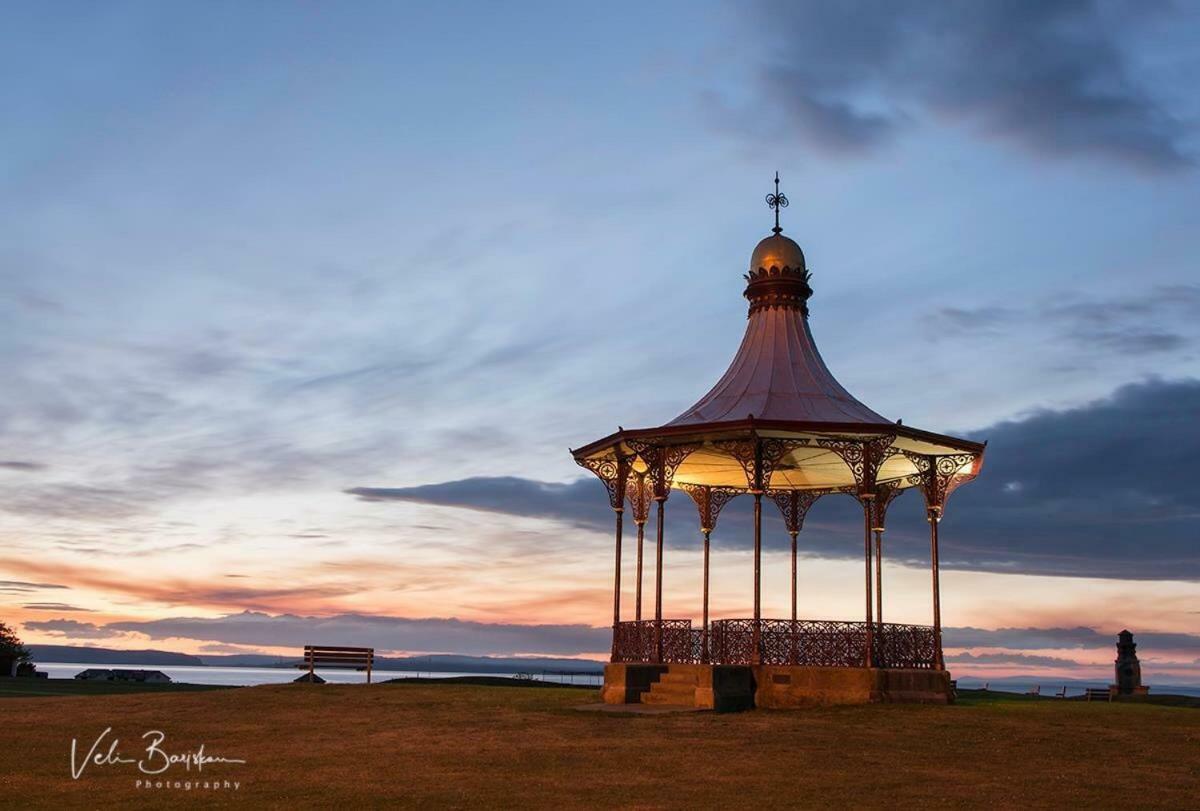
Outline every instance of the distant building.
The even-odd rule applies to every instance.
[[[154,683],[170,683],[172,678],[157,670],[127,669],[101,669],[91,668],[75,675],[74,679],[81,680],[119,682]]]

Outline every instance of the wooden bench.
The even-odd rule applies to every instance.
[[[1067,686],[1064,685],[1062,689],[1054,694],[1056,698],[1066,698]]]
[[[1040,685],[1034,687],[1032,690],[1026,691],[1025,695],[1029,696],[1033,696],[1035,697],[1040,696]]]
[[[1094,699],[1099,700],[1112,701],[1112,694],[1111,689],[1107,688],[1085,688],[1085,699],[1090,702]]]
[[[310,681],[314,674],[315,667],[320,666],[361,670],[366,669],[367,683],[371,683],[374,652],[373,648],[307,645],[304,649],[304,663],[300,667],[307,667]]]

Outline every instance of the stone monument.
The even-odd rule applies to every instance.
[[[1116,681],[1113,686],[1117,695],[1144,695],[1148,693],[1149,687],[1142,687],[1141,678],[1140,662],[1136,654],[1136,644],[1130,631],[1124,630],[1118,634],[1117,651],[1117,657],[1115,661],[1115,669]]]

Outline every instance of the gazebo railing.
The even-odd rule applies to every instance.
[[[708,631],[709,664],[749,664],[842,667],[863,667],[865,660],[867,628],[872,630],[872,652],[875,667],[933,669],[936,665],[937,640],[933,626],[835,621],[762,619],[758,621],[759,656],[755,657],[755,621],[751,619],[726,619],[712,622]],[[639,663],[701,663],[703,659],[703,631],[691,628],[691,620],[664,620],[659,634],[654,620],[619,623],[615,629],[614,662]],[[658,641],[661,636],[662,654],[658,653]]]
[[[702,631],[691,628],[691,619],[665,619],[658,623],[653,620],[634,621],[619,623],[615,629],[615,640],[613,661],[631,663],[700,663],[702,656]],[[663,652],[659,655],[659,636]],[[661,634],[656,632],[661,626]]]

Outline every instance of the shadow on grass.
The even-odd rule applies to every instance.
[[[380,684],[419,684],[432,685],[436,684],[455,685],[497,686],[528,688],[559,688],[596,691],[600,688],[596,685],[564,683],[534,679],[519,679],[511,677],[477,675],[439,678],[403,677],[380,682]]]
[[[230,686],[177,683],[157,684],[125,683],[68,679],[50,679],[15,677],[0,677],[0,698],[27,697],[46,697],[84,695],[122,695],[138,693],[158,693],[189,692],[234,689]]]

